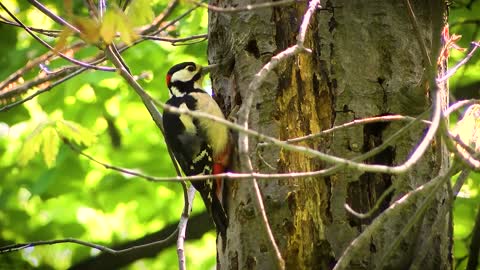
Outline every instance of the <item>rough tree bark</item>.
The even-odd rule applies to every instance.
[[[350,0],[320,1],[324,10],[317,10],[308,29],[305,47],[312,49],[312,54],[300,54],[281,64],[256,91],[248,127],[283,140],[314,133],[360,118],[393,114],[416,116],[428,109],[430,100],[426,67],[417,38],[412,27],[404,1]],[[286,269],[331,269],[347,247],[373,219],[361,220],[347,213],[344,207],[345,202],[358,212],[367,212],[387,188],[393,185],[395,190],[382,205],[376,216],[404,194],[425,183],[446,166],[446,154],[437,139],[414,168],[404,175],[367,173],[345,169],[328,177],[259,181],[271,228],[286,264]],[[213,87],[226,112],[244,101],[253,75],[276,54],[295,43],[300,23],[308,2],[286,6],[233,13],[209,12],[209,62],[216,62],[231,58],[234,63],[228,68],[212,74]],[[275,269],[274,257],[246,181],[229,181],[227,187],[227,204],[230,222],[227,238],[218,248],[219,269]],[[427,212],[415,225],[386,263],[386,269],[407,269],[416,260],[427,269],[451,269],[450,253],[451,243],[450,215],[446,214],[434,223],[439,212],[449,204],[442,203],[448,194],[445,187]],[[377,146],[405,124],[393,122],[365,125],[339,131],[330,136],[300,144],[331,154],[347,158],[352,158]],[[256,153],[256,139],[250,138],[251,156],[256,172],[295,172],[319,170],[330,165],[303,154],[280,150],[275,147],[262,148]],[[370,244],[351,261],[349,269],[375,269],[387,245],[393,241],[418,206],[414,205],[392,219],[372,235]],[[412,1],[422,36],[431,59],[436,59],[445,10],[445,2],[436,0]],[[418,126],[378,155],[366,162],[374,164],[397,165],[405,161],[424,133],[424,126]],[[211,0],[210,4],[222,7],[245,6],[247,2],[240,0]],[[433,246],[422,245],[433,233]],[[275,166],[273,171],[266,163]],[[247,1],[253,3],[270,1]],[[422,258],[414,258],[421,253]]]

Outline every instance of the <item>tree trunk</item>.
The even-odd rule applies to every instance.
[[[417,116],[431,106],[428,85],[428,71],[404,1],[374,1],[331,0],[321,2],[323,9],[316,11],[308,28],[305,44],[313,52],[300,54],[285,61],[268,75],[268,79],[257,89],[249,120],[250,128],[282,140],[311,134],[361,118],[394,114]],[[369,173],[345,169],[326,177],[320,177],[258,180],[273,234],[282,254],[287,269],[331,269],[352,241],[364,231],[374,218],[400,197],[438,175],[446,165],[447,155],[437,139],[417,164],[407,173],[400,175]],[[273,8],[266,8],[234,13],[209,12],[209,61],[218,63],[227,59],[234,60],[231,66],[211,75],[216,97],[227,112],[244,101],[248,94],[248,87],[255,73],[276,54],[295,44],[299,26],[309,3],[305,2]],[[275,269],[275,257],[258,213],[247,181],[228,181],[225,201],[230,220],[227,239],[221,239],[218,249],[218,269]],[[427,211],[402,240],[400,245],[384,263],[384,269],[407,269],[413,264],[428,269],[450,269],[451,230],[448,203],[442,203],[447,196],[447,188],[442,188]],[[351,159],[377,146],[403,126],[406,122],[383,122],[342,129],[319,139],[298,143],[329,154]],[[272,146],[257,149],[257,139],[250,138],[250,155],[255,171],[267,173],[315,171],[332,165],[300,153],[282,150]],[[421,200],[393,217],[372,234],[368,245],[351,260],[347,269],[374,269],[379,266],[386,249],[399,234],[420,204]],[[426,45],[430,58],[436,63],[445,8],[443,1],[412,1],[421,37]],[[422,138],[425,126],[418,125],[385,150],[366,162],[371,164],[396,165],[402,164]],[[372,218],[362,220],[348,213],[344,206],[346,202],[357,212],[368,212],[383,192],[393,184],[394,192],[385,200]],[[241,0],[212,0],[209,4],[221,7],[237,7],[249,4]]]

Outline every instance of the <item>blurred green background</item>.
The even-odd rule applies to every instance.
[[[73,237],[112,247],[160,230],[166,226],[179,220],[183,207],[183,193],[180,183],[155,183],[109,170],[80,156],[62,143],[58,143],[58,154],[49,162],[44,152],[55,152],[55,144],[51,134],[43,130],[36,140],[33,131],[40,125],[54,126],[65,121],[75,122],[86,129],[78,134],[80,140],[95,140],[85,151],[101,161],[156,176],[176,176],[162,136],[137,94],[130,88],[118,74],[110,72],[87,71],[22,105],[0,113],[0,242],[2,246],[13,243]],[[145,41],[122,53],[123,57],[134,75],[148,74],[147,78],[139,81],[146,91],[158,100],[167,101],[168,91],[165,85],[165,75],[169,67],[181,61],[193,61],[206,64],[206,41],[186,46],[172,46],[169,42]],[[58,244],[31,248],[23,251],[0,256],[0,269],[15,269],[8,266],[10,262],[20,259],[29,263],[23,265],[28,269],[29,265],[42,268],[64,269],[98,252],[90,248],[73,244]],[[48,50],[19,28],[0,23],[0,82],[31,60]],[[199,240],[186,242],[187,267],[194,269],[208,269],[215,265],[215,233],[211,231]],[[186,37],[199,34],[206,34],[208,21],[206,9],[198,8],[162,34],[169,37]],[[47,29],[62,30],[59,26],[25,1],[1,1],[27,25]],[[176,269],[177,264],[176,246],[171,247],[154,258],[136,261],[127,269]],[[25,161],[24,144],[32,140],[42,145],[33,158]],[[65,1],[40,1],[58,15],[65,16]],[[169,1],[147,1],[146,12],[150,9],[156,15],[163,12]],[[74,54],[78,60],[95,55],[99,50],[93,46],[89,46]],[[172,20],[195,5],[182,1],[168,18]],[[73,1],[75,14],[81,15],[87,12],[83,1]],[[71,65],[64,60],[55,60],[47,64],[50,70],[63,65]],[[205,210],[199,196],[195,201],[194,214]],[[37,66],[23,77],[25,81],[38,75],[40,70]],[[54,46],[55,39],[39,35]],[[79,37],[70,37],[68,43],[78,41]],[[26,97],[38,89],[32,89],[21,97]],[[12,100],[2,100],[0,107]],[[2,9],[0,15],[10,19]]]

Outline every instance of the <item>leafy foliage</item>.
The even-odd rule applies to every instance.
[[[156,176],[175,176],[174,170],[161,134],[137,95],[115,72],[87,71],[57,86],[21,106],[0,113],[0,237],[2,245],[22,242],[72,237],[112,247],[117,244],[130,241],[160,230],[166,225],[179,219],[183,206],[183,192],[178,183],[155,183],[109,170],[84,158],[63,143],[66,140],[80,147],[87,153],[104,162]],[[99,51],[94,45],[100,38],[117,43],[131,43],[136,37],[135,27],[145,25],[162,12],[169,1],[133,0],[124,13],[119,7],[111,9],[102,24],[90,19],[82,1],[42,1],[48,8],[84,30],[87,36],[78,37],[70,31],[63,31],[57,39],[40,36],[58,49],[65,48],[82,38],[90,43],[89,47],[69,53],[75,58],[82,59],[96,55]],[[168,98],[164,76],[170,66],[180,61],[191,60],[201,63],[206,61],[206,43],[201,43],[182,47],[154,41],[144,41],[122,54],[134,74],[149,73],[151,78],[138,81],[150,94],[163,101]],[[0,82],[29,61],[45,53],[45,49],[19,28],[0,24],[0,48],[6,53],[0,54]],[[16,264],[45,268],[64,269],[98,253],[83,246],[65,244],[37,247],[8,255]],[[40,28],[63,30],[58,25],[24,1],[10,1],[5,4],[26,24]],[[187,263],[209,268],[213,267],[215,238],[213,232],[202,240],[187,245]],[[170,29],[163,35],[186,36],[206,33],[207,15],[205,8],[196,10]],[[176,262],[175,246],[153,259],[146,259],[133,264],[129,269],[170,269]],[[38,65],[33,70],[24,74],[17,84],[37,76],[42,71]],[[193,6],[186,3],[178,6],[169,18],[173,19]],[[64,60],[59,59],[46,62],[50,70],[69,64]],[[202,203],[197,199],[194,206],[194,212],[204,211]],[[29,96],[39,88],[33,88],[22,96]],[[1,102],[0,107],[21,97]],[[2,10],[1,15],[9,18]]]

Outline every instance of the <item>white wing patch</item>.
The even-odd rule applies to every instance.
[[[179,117],[182,123],[185,127],[186,131],[187,132],[191,134],[196,134],[197,132],[197,130],[193,122],[193,118],[188,115],[184,114],[180,114],[180,116]],[[181,109],[189,110],[186,104],[184,103],[183,103],[178,107]]]

